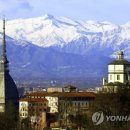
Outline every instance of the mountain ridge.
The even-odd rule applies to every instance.
[[[93,77],[97,77],[101,78],[103,75],[107,74],[107,64],[116,57],[116,53],[120,50],[123,50],[126,56],[125,59],[130,59],[130,22],[123,25],[116,25],[109,22],[84,21],[76,21],[63,17],[58,18],[51,15],[46,15],[41,17],[35,18],[23,19],[11,20],[6,22],[6,32],[7,50],[10,63],[11,62],[10,66],[12,74],[16,77],[28,77],[36,79],[43,78],[55,78],[53,77],[62,78],[77,78],[77,77],[81,78],[90,77],[93,81]],[[0,21],[0,32],[2,32],[2,21]],[[2,38],[1,35],[3,33],[0,33],[0,39]]]

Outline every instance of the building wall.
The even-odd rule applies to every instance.
[[[50,109],[50,113],[53,113],[58,112],[58,97],[46,96],[46,98],[48,101],[48,106]]]
[[[40,116],[42,112],[47,112],[48,110],[48,102],[32,102],[24,101],[20,101],[19,104],[19,110],[20,118],[26,118],[32,116],[36,116],[34,115],[39,116]]]
[[[28,107],[29,103],[26,101],[20,101],[19,104],[19,110],[20,118],[27,118],[28,116],[28,111],[29,113]]]
[[[29,102],[29,116],[36,116],[34,115],[40,116],[42,112],[47,112],[48,110],[48,103],[46,102]]]
[[[125,74],[124,69],[124,65],[108,65],[108,83],[113,82],[114,83],[115,82],[119,82],[124,83],[125,77],[125,76],[124,72]],[[119,76],[119,80],[118,78]]]
[[[83,113],[87,113],[87,111],[91,105],[93,105],[94,98],[93,100],[92,98],[90,99],[86,97],[82,97],[82,100],[80,96],[78,100],[78,97],[77,100],[74,100],[73,97],[68,99],[64,98],[63,100],[63,98],[59,100],[59,114],[60,112],[64,114],[63,115],[67,112],[69,114],[76,114],[76,112],[81,111]]]
[[[4,76],[4,72],[0,72],[0,112],[4,112],[5,110],[5,83]]]
[[[62,88],[52,87],[53,88],[49,88],[48,87],[47,92],[62,92],[64,90]]]
[[[60,103],[61,101],[65,102],[65,101],[69,103],[71,101],[73,103],[72,107],[77,107],[81,106],[81,108],[86,108],[86,109],[90,106],[90,102],[94,100],[94,96],[95,97],[93,93],[92,94],[88,92],[71,92],[67,93],[69,92],[65,93],[66,92],[58,93],[48,93],[50,92],[46,93],[47,92],[43,93],[45,92],[41,93],[36,93],[32,94],[34,93],[28,95],[27,97],[33,99],[37,98],[42,99],[46,98],[48,101],[48,105],[49,111],[47,111],[51,113],[55,113],[59,112]],[[66,99],[67,96],[67,101]]]

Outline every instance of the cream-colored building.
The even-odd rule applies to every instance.
[[[63,93],[61,92],[33,92],[35,93],[31,93],[26,96],[29,98],[35,98],[33,99],[38,98],[44,99],[45,98],[46,98],[48,102],[48,107],[49,111],[47,112],[54,113],[58,112],[58,97],[57,93]]]
[[[124,54],[121,50],[120,52],[118,52],[117,56],[117,60],[114,61],[109,64],[108,65],[108,81],[107,78],[103,78],[103,90],[106,91],[112,92],[115,91],[113,92],[117,91],[118,87],[119,86],[129,82],[130,80],[130,62],[128,62],[128,61],[124,59]]]
[[[27,118],[28,116],[28,111],[29,111],[28,107],[29,105],[28,101],[19,101],[19,110],[20,118]]]
[[[46,96],[46,98],[48,101],[48,106],[50,109],[50,113],[54,113],[58,112],[58,98],[59,97],[55,96],[51,95],[53,96]]]
[[[48,102],[49,113],[55,113],[59,112],[59,108],[64,105],[60,103],[64,103],[62,102],[66,103],[64,102],[68,103],[69,101],[69,104],[71,99],[71,108],[74,108],[75,110],[76,111],[78,107],[85,109],[89,109],[88,108],[91,104],[95,97],[94,98],[95,94],[94,93],[88,92],[53,92],[55,93],[47,92],[33,92],[35,93],[31,93],[27,95],[27,98],[37,98],[41,99],[46,98]],[[63,107],[62,110],[64,110]]]
[[[33,116],[41,116],[42,112],[47,112],[48,110],[48,100],[44,98],[43,99],[39,98],[24,98],[20,100],[19,103],[19,111],[20,117],[21,119]]]
[[[47,100],[48,110],[47,114],[52,115],[53,118],[53,120],[55,115],[55,121],[57,121],[53,124],[61,122],[64,126],[65,120],[66,122],[66,117],[69,115],[74,115],[79,112],[85,113],[89,113],[89,108],[93,105],[96,94],[91,92],[70,92],[66,91],[68,92],[38,92],[30,93],[26,95],[26,98],[32,100],[36,100],[41,101],[45,99]],[[39,120],[39,116],[35,116],[35,112],[34,109],[38,110],[40,109],[38,104],[35,104],[35,108],[33,107],[34,108],[29,107],[29,102],[26,101],[26,99],[22,100],[21,98],[20,103],[20,116],[25,118],[26,115],[26,117],[30,115],[31,112],[32,114],[31,122],[37,122],[35,121]],[[33,106],[32,104],[31,106]],[[36,112],[38,112],[37,110]],[[44,115],[43,117],[45,117]],[[33,128],[35,128],[34,126]]]
[[[63,89],[62,88],[54,87],[49,87],[48,89],[47,87],[47,92],[63,92]]]

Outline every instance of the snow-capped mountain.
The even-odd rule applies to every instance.
[[[71,46],[74,53],[83,54],[94,46],[98,45],[101,49],[105,47],[112,47],[113,51],[117,51],[121,49],[125,50],[127,52],[126,48],[124,46],[128,47],[128,43],[130,39],[130,23],[129,23],[122,25],[116,25],[109,22],[86,21],[74,21],[67,18],[62,17],[58,18],[51,15],[44,15],[46,16],[35,18],[23,19],[19,19],[7,21],[6,26],[7,29],[6,34],[10,37],[18,41],[18,44],[24,45],[26,42],[24,41],[26,41],[43,48],[48,47],[55,47],[53,46],[60,48],[60,50],[64,51],[64,49],[61,49],[67,46]],[[72,50],[70,49],[69,48],[70,51],[67,51],[65,48],[65,52],[70,52]],[[1,26],[0,31],[2,31],[2,27]],[[76,45],[72,45],[76,43]]]
[[[110,59],[110,58],[115,57],[116,52],[120,50],[124,51],[126,55],[126,58],[130,59],[130,22],[123,25],[116,25],[106,21],[105,22],[91,21],[76,21],[63,17],[55,17],[51,15],[47,15],[35,18],[21,19],[10,20],[6,22],[7,45],[9,48],[9,57],[13,63],[11,66],[13,69],[13,71],[20,71],[19,73],[20,75],[22,70],[24,76],[24,72],[32,75],[37,77],[37,75],[42,76],[62,76],[60,77],[68,76],[72,77],[78,76],[82,77],[83,76],[100,76],[98,75],[107,71],[106,66]],[[0,22],[0,32],[2,32],[2,19]]]

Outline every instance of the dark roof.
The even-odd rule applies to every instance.
[[[17,103],[19,99],[17,87],[14,81],[8,72],[5,72],[5,76],[4,74],[5,78],[2,80],[6,80],[2,82],[5,82],[5,99],[8,101],[9,100],[13,101],[14,99]]]
[[[130,65],[130,62],[126,60],[118,60],[114,61],[108,64],[111,65]]]
[[[65,86],[64,88],[67,88],[76,89],[76,87],[71,85],[67,85],[69,86]]]

